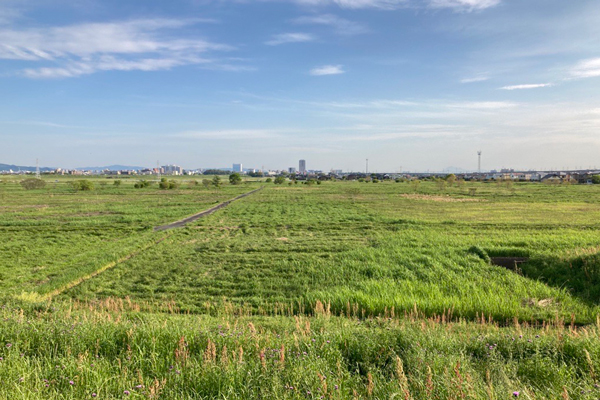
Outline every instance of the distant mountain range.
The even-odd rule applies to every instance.
[[[148,168],[146,167],[135,166],[117,165],[109,165],[111,166],[95,167],[80,167],[75,169],[80,170],[97,171],[108,170],[114,171],[127,170],[140,170]]]
[[[16,165],[2,164],[0,162],[0,171],[10,171],[8,170],[16,171],[24,171],[35,172],[37,167],[33,166],[20,166]],[[44,172],[51,171],[52,171],[56,168],[40,167],[40,171]]]

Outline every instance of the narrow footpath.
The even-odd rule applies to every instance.
[[[243,194],[219,204],[209,209],[193,215],[184,219],[165,225],[155,227],[153,231],[161,231],[184,227],[187,224],[196,220],[207,216],[227,206],[232,202],[250,195],[255,193],[263,189],[265,187],[261,187],[254,190]]]

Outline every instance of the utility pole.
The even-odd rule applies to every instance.
[[[157,160],[157,179],[160,183],[161,177],[161,173],[159,160]]]
[[[367,158],[366,160],[366,175],[368,175],[368,164],[369,160]]]
[[[481,156],[482,152],[481,150],[477,152],[478,156],[478,173],[481,174]]]

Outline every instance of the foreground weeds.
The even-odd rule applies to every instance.
[[[314,317],[237,317],[224,314],[220,317],[151,314],[91,309],[84,311],[67,308],[58,310],[47,306],[26,310],[5,306],[0,313],[4,321],[0,326],[0,398],[11,399],[157,398],[172,399],[250,399],[255,398],[308,399],[507,399],[515,396],[530,399],[597,399],[600,394],[597,381],[600,368],[600,340],[598,327],[572,328],[547,324],[537,327],[518,324],[504,328],[487,322],[443,322],[441,318],[382,318],[364,319],[332,317],[325,312]]]

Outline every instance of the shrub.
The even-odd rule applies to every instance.
[[[274,183],[275,184],[282,184],[284,183],[286,179],[282,176],[279,176],[275,178]]]
[[[76,191],[90,191],[94,189],[94,183],[88,180],[78,180],[70,182],[71,187]]]
[[[242,179],[239,173],[231,173],[233,174],[229,175],[229,180],[230,184],[236,185],[241,183],[242,181]]]
[[[45,187],[46,186],[46,182],[40,179],[34,178],[30,178],[24,180],[20,182],[21,186],[26,190],[41,189]]]
[[[119,180],[114,180],[113,185],[117,187],[120,186],[122,182]]]
[[[267,178],[265,182],[267,183],[271,183],[272,182],[272,178]]]

